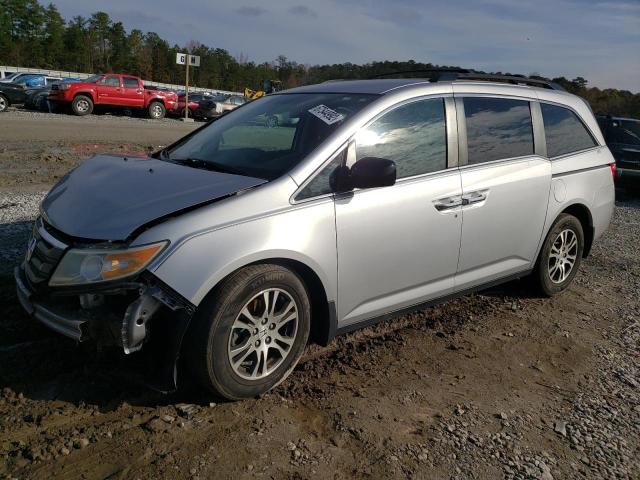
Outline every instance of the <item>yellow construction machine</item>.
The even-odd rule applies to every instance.
[[[282,83],[280,80],[263,80],[262,90],[253,90],[247,87],[244,91],[244,97],[253,100],[260,98],[265,95],[283,90]]]

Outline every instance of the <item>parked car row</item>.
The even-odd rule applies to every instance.
[[[243,96],[239,95],[231,95],[219,94],[215,95],[204,93],[189,94],[188,101],[189,116],[194,119],[207,120],[214,118],[234,109],[250,100]],[[178,102],[175,109],[171,113],[178,116],[184,116],[185,112],[185,92],[178,93]]]
[[[0,113],[12,105],[23,105],[27,108],[48,111],[67,109],[80,116],[88,115],[98,108],[129,110],[146,113],[150,118],[159,119],[168,114],[175,116],[184,116],[186,107],[190,117],[203,120],[208,120],[221,115],[245,103],[250,100],[240,95],[229,96],[222,94],[194,93],[189,95],[187,107],[185,102],[186,96],[184,92],[177,93],[167,89],[145,86],[139,77],[125,74],[97,74],[83,80],[75,78],[64,78],[28,73],[13,73],[0,81]]]

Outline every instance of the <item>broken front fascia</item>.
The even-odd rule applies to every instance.
[[[148,384],[159,391],[166,392],[175,390],[177,385],[177,363],[183,338],[195,310],[193,305],[147,271],[132,279],[119,283],[97,285],[81,288],[34,289],[26,279],[23,265],[15,270],[18,299],[26,311],[48,327],[79,342],[91,339],[101,344],[122,346],[126,354],[142,349],[150,353],[146,375]]]

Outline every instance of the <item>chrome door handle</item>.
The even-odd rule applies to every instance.
[[[482,191],[474,191],[476,192],[471,192],[467,194],[462,195],[462,205],[468,205],[476,203],[482,202],[487,199],[486,193]]]
[[[452,197],[448,197],[440,199],[434,201],[434,207],[439,211],[443,211],[448,210],[459,207],[463,204],[462,198],[459,196]]]

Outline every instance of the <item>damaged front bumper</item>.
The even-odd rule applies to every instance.
[[[118,284],[87,287],[82,290],[49,289],[45,292],[32,288],[26,276],[24,265],[13,270],[18,298],[25,311],[53,330],[78,342],[93,341],[99,344],[120,346],[128,354],[142,349],[149,350],[147,376],[147,382],[151,387],[164,392],[172,391],[177,388],[177,364],[183,338],[195,309],[193,305],[147,271],[133,281]]]

